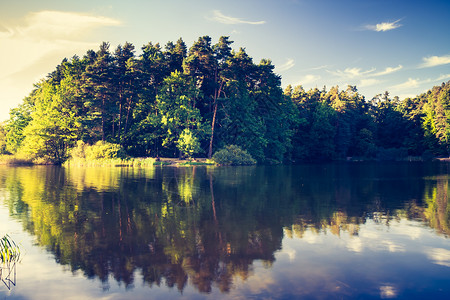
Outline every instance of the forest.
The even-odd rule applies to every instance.
[[[420,159],[449,156],[450,114],[450,81],[413,98],[402,99],[391,97],[388,91],[367,99],[359,93],[356,86],[304,90],[302,86],[287,86],[284,92],[281,86],[281,76],[275,73],[273,63],[268,59],[263,59],[256,65],[243,48],[234,51],[229,37],[223,36],[214,45],[210,36],[202,36],[189,49],[181,37],[176,43],[168,42],[164,47],[150,42],[142,47],[138,56],[134,45],[128,42],[112,50],[109,43],[103,42],[97,51],[90,50],[82,57],[75,56],[64,60],[44,79],[35,84],[32,91],[19,106],[10,110],[10,118],[0,125],[0,152],[4,154],[21,155],[40,161],[59,164],[67,160],[80,141],[86,145],[109,144],[119,148],[126,157],[211,157],[217,151],[231,145],[241,148],[259,163],[294,163],[298,162],[354,159],[395,160],[413,157]]]

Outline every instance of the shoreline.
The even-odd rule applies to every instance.
[[[62,166],[95,167],[139,167],[162,166],[171,166],[175,167],[180,166],[213,166],[218,164],[206,158],[196,158],[186,159],[162,157],[158,158],[146,157],[134,157],[136,158],[120,159],[108,159],[86,160],[83,159],[69,160],[62,164]],[[384,160],[370,159],[362,159],[354,157],[348,157],[342,160],[328,161],[331,162],[345,162],[349,163],[360,162],[430,162],[434,161],[443,162],[450,162],[450,158],[446,157],[436,157],[429,160],[425,160],[420,157],[414,157],[410,156],[403,159]],[[13,166],[24,166],[47,165],[56,165],[46,162],[34,162],[30,159],[20,157],[16,157],[12,155],[4,155],[0,157],[0,165]],[[312,163],[307,161],[301,162],[292,162],[289,165],[293,165],[305,163]],[[288,165],[288,164],[281,163],[281,165]],[[322,161],[314,161],[318,163]]]

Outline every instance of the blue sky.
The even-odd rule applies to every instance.
[[[233,48],[244,47],[256,64],[263,58],[271,59],[282,79],[282,85],[302,85],[305,89],[338,86],[344,90],[348,84],[356,85],[359,91],[368,99],[387,90],[391,95],[403,98],[419,94],[450,79],[450,1],[446,0],[272,0],[230,0],[226,1],[206,0],[176,0],[124,1],[82,0],[74,1],[26,0],[12,1],[0,0],[0,121],[8,119],[9,108],[17,106],[39,80],[55,69],[64,57],[81,56],[89,49],[97,50],[102,41],[111,42],[112,50],[118,45],[129,41],[136,46],[136,54],[140,54],[140,48],[149,41],[163,45],[170,41],[175,41],[181,36],[189,47],[199,36],[210,35],[215,43],[224,34],[234,41]]]

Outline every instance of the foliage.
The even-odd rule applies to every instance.
[[[123,149],[120,145],[101,141],[99,141],[93,145],[89,145],[81,141],[77,141],[77,146],[71,150],[71,158],[81,158],[89,160],[104,159],[114,159],[118,158],[121,159],[125,158],[125,153]]]
[[[390,148],[384,149],[386,148],[379,148],[377,152],[377,159],[383,161],[393,161],[404,160],[407,156],[407,149],[403,148]]]
[[[180,134],[179,138],[176,143],[177,143],[177,147],[181,153],[188,156],[190,159],[193,155],[193,154],[197,153],[201,151],[200,144],[197,137],[193,135],[193,134],[190,129],[187,128],[183,130],[184,131]]]
[[[10,109],[10,118],[7,120],[4,128],[6,132],[5,139],[6,137],[6,152],[12,153],[16,153],[21,146],[22,142],[25,137],[23,131],[28,124],[32,120],[31,115],[33,104],[31,98],[33,97],[29,97],[24,99],[23,103],[16,108]]]
[[[251,165],[256,164],[256,160],[252,158],[252,156],[245,150],[243,150],[239,147],[235,145],[229,145],[224,148],[218,151],[213,155],[213,159],[217,164],[222,165]]]
[[[201,36],[189,49],[182,39],[164,45],[149,43],[141,47],[142,53],[137,57],[134,45],[126,43],[111,51],[109,43],[103,42],[97,51],[89,50],[84,56],[65,59],[46,78],[35,84],[35,88],[18,107],[11,110],[9,119],[0,128],[0,153],[22,154],[36,161],[60,164],[69,158],[69,151],[79,139],[93,146],[98,141],[120,145],[126,154],[135,157],[176,157],[200,155],[210,158],[214,152],[228,145],[238,145],[261,163],[291,162],[345,159],[349,157],[372,158],[376,156],[376,149],[405,148],[408,155],[420,156],[424,153],[430,153],[434,156],[448,156],[450,152],[450,82],[444,83],[417,97],[401,100],[397,97],[391,98],[387,91],[368,100],[359,93],[356,86],[347,86],[343,91],[338,87],[304,90],[302,86],[287,86],[283,94],[281,87],[281,77],[275,73],[275,67],[268,58],[255,63],[243,48],[234,51],[229,37],[223,36],[214,44],[210,36]]]
[[[70,108],[70,92],[67,91],[72,82],[64,78],[59,85],[55,86],[47,82],[40,83],[40,88],[35,92],[34,101],[34,107],[31,116],[32,118],[28,125],[24,128],[23,133],[25,137],[19,150],[25,154],[37,160],[41,160],[59,164],[65,161],[69,155],[68,150],[72,146],[76,139],[76,135],[79,125],[77,118]]]
[[[101,141],[99,141],[93,145],[86,144],[86,143],[80,140],[76,142],[76,146],[70,150],[70,154],[71,158],[65,162],[65,166],[135,166],[148,165],[148,162],[142,162],[142,160],[136,159],[128,159],[123,148],[119,144],[115,144]],[[150,159],[152,165],[155,159]]]
[[[6,145],[6,134],[7,132],[5,128],[4,124],[0,123],[0,154],[7,154]]]
[[[98,142],[91,146],[86,147],[85,151],[85,155],[86,159],[90,160],[95,159],[107,159],[124,158],[125,154],[123,149],[120,145],[101,141],[98,141]]]

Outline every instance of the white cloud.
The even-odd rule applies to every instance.
[[[315,83],[320,79],[321,79],[321,76],[317,75],[309,74],[304,76],[297,82],[299,83],[295,84],[294,85],[294,86],[299,85],[305,85]]]
[[[426,251],[426,253],[429,259],[433,261],[433,263],[444,266],[449,267],[450,267],[450,251],[442,248],[431,248]]]
[[[388,67],[383,71],[373,74],[373,76],[381,76],[390,74],[398,71],[402,69],[404,67],[401,65],[396,66],[398,67]]]
[[[102,26],[115,26],[120,25],[119,21],[110,18],[79,13],[55,11],[42,11],[29,14],[25,19],[26,21],[25,26],[19,27],[16,29],[18,34],[29,37],[33,37],[37,39],[52,40],[56,38],[65,38],[71,40],[75,37],[85,33],[85,31]]]
[[[361,77],[369,74],[376,70],[374,69],[373,69],[366,71],[361,71],[361,69],[359,68],[347,68],[343,71],[341,70],[331,71],[327,71],[330,73],[336,76],[343,78],[347,78],[351,79]]]
[[[386,241],[381,241],[381,244],[385,246],[389,252],[393,252],[391,253],[398,252],[404,252],[405,250],[404,246],[400,245],[397,244],[392,241],[388,240],[384,240]]]
[[[400,94],[396,94],[400,99],[404,99],[408,98],[415,99],[413,98],[417,97],[417,93],[402,93]]]
[[[340,78],[342,80],[352,80],[359,79],[360,81],[358,87],[364,87],[373,86],[382,82],[383,81],[372,77],[378,77],[386,75],[391,74],[400,70],[404,68],[401,64],[396,67],[387,67],[383,70],[379,72],[374,72],[377,70],[374,68],[367,70],[363,70],[357,67],[349,68],[344,69],[346,70],[337,70],[333,71],[327,70],[327,72],[335,76]]]
[[[289,58],[285,63],[278,67],[276,67],[276,71],[279,72],[287,71],[288,70],[295,66],[295,63],[294,59]]]
[[[410,78],[405,82],[397,85],[392,86],[393,89],[397,90],[401,90],[405,89],[414,88],[418,87],[420,83],[419,80]]]
[[[322,236],[321,236],[309,230],[305,232],[302,238],[302,240],[309,244],[322,244],[323,242],[322,238],[324,237]]]
[[[389,285],[383,285],[385,286],[380,286],[380,297],[384,299],[385,298],[393,298],[397,297],[398,291],[397,293],[397,289],[393,286]]]
[[[362,238],[350,238],[347,244],[346,245],[347,249],[353,252],[360,253],[362,252],[363,248],[363,243],[361,239]]]
[[[402,26],[403,25],[398,23],[402,20],[400,18],[399,20],[392,22],[385,22],[374,25],[366,25],[365,27],[366,29],[378,32],[382,32],[392,30],[398,28]]]
[[[447,56],[435,56],[425,57],[423,58],[423,62],[420,66],[421,68],[425,68],[438,66],[443,65],[450,64],[450,55],[445,55]]]
[[[435,80],[438,81],[446,80],[450,79],[450,74],[444,74],[442,75]]]
[[[361,87],[365,87],[372,86],[376,84],[380,83],[380,80],[372,78],[367,78],[369,79],[362,79],[360,80],[360,84],[357,86]]]
[[[223,15],[219,10],[214,10],[212,20],[216,21],[223,24],[244,24],[257,25],[261,25],[267,23],[264,21],[248,21],[239,19],[239,18],[228,16]]]
[[[296,250],[293,248],[289,246],[285,247],[283,247],[282,253],[288,254],[287,255],[288,257],[291,262],[295,260],[296,256]]]
[[[92,48],[92,44],[80,41],[80,37],[95,27],[119,25],[119,21],[104,17],[77,13],[50,11],[44,11],[29,14],[25,17],[22,25],[7,29],[7,32],[0,33],[0,44],[9,46],[0,48],[0,79],[18,72],[38,62],[46,55],[69,51],[73,55],[76,50]],[[57,59],[64,59],[64,54],[63,56]]]
[[[5,47],[0,47],[0,79],[3,83],[7,79],[14,82],[14,86],[3,88],[0,97],[0,104],[4,105],[4,110],[15,106],[31,91],[34,78],[44,73],[48,73],[65,57],[70,57],[77,53],[97,46],[97,44],[87,42],[84,40],[87,33],[96,28],[107,26],[120,26],[120,21],[106,17],[87,14],[55,11],[42,11],[29,14],[19,21],[19,25],[14,26],[3,24],[4,31],[0,31],[0,45],[9,45]]]
[[[309,70],[320,70],[325,69],[331,66],[326,65],[323,65],[321,66],[320,66],[308,69]]]

